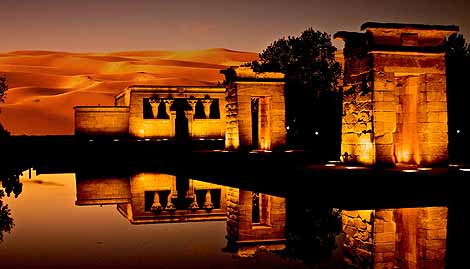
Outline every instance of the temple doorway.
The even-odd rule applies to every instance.
[[[395,133],[395,157],[397,162],[402,163],[407,163],[420,164],[420,153],[418,132],[419,132],[418,109],[419,93],[419,89],[424,82],[420,80],[420,76],[404,76],[397,78],[397,89],[399,93],[399,105],[400,109],[397,113],[397,133]]]
[[[252,128],[252,148],[257,149],[259,148],[259,98],[255,97],[254,96],[251,100],[251,108]]]
[[[271,137],[270,114],[270,97],[252,97],[251,100],[252,137],[252,149],[261,149],[268,150],[271,146]]]
[[[178,98],[176,98],[171,108],[171,110],[176,112],[175,125],[175,137],[177,141],[181,141],[184,142],[189,140],[189,131],[188,120],[186,116],[186,111],[191,111],[192,109],[187,102],[186,99]]]

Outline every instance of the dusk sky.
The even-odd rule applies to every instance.
[[[361,24],[367,21],[458,25],[468,42],[470,38],[470,1],[466,0],[402,0],[388,1],[366,0],[340,0],[318,1],[311,0],[273,1],[240,0],[236,1],[212,0],[175,0],[171,1],[147,0],[126,1],[122,0],[35,0],[31,1],[19,0],[0,0],[0,7],[2,11],[0,18],[0,29],[2,36],[0,44],[0,51],[25,50],[53,50],[83,52],[102,52],[136,50],[194,50],[220,47],[243,51],[259,52],[274,40],[282,36],[297,35],[309,26],[332,34],[339,30],[358,31]],[[343,45],[340,41],[335,45]]]

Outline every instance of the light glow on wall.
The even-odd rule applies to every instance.
[[[373,165],[375,162],[375,149],[374,145],[371,141],[369,136],[362,136],[359,140],[357,153],[356,151],[358,161],[363,164],[368,165]]]

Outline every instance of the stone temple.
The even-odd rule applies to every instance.
[[[448,135],[446,73],[444,42],[446,37],[458,31],[458,26],[384,23],[367,22],[360,27],[363,32],[337,32],[334,37],[345,42],[344,55],[337,58],[343,64],[343,107],[341,157],[343,162],[354,162],[367,165],[403,163],[407,164],[430,165],[445,163],[448,159]],[[256,149],[269,150],[284,147],[286,142],[284,75],[280,73],[257,73],[246,67],[239,67],[221,71],[226,77],[225,87],[161,86],[139,85],[131,86],[115,97],[115,106],[75,107],[75,131],[76,135],[99,136],[126,136],[138,138],[191,139],[215,139],[224,140],[226,149]]]
[[[283,73],[257,73],[246,67],[239,67],[221,71],[226,77],[226,86],[167,86],[135,85],[129,87],[115,97],[115,106],[75,106],[75,134],[82,136],[103,136],[172,139],[182,140],[201,139],[212,139],[225,140],[226,148],[231,149],[247,148],[269,150],[285,146],[286,133],[285,120],[284,77]]]
[[[445,58],[444,43],[446,37],[458,31],[458,26],[424,25],[368,22],[362,25],[363,33],[351,32],[337,32],[334,37],[345,41],[344,56],[344,82],[341,155],[344,161],[353,161],[368,165],[403,163],[426,165],[432,165],[446,162],[448,158],[448,137]]]

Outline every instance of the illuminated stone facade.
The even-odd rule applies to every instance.
[[[269,250],[281,250],[285,248],[286,206],[285,198],[268,195],[186,178],[168,174],[150,172],[134,174],[128,177],[123,176],[99,177],[78,173],[76,181],[77,199],[75,204],[80,206],[101,205],[116,205],[119,212],[132,224],[170,223],[200,221],[226,221],[227,235],[227,250],[241,257],[252,256],[260,249]]]
[[[344,252],[346,264],[356,268],[445,268],[447,228],[447,221],[448,211],[447,207],[427,207],[423,208],[411,208],[389,209],[342,211],[342,218],[343,232],[345,236],[344,243]]]
[[[136,85],[130,87],[115,97],[115,106],[107,107],[100,106],[96,107],[75,107],[75,134],[80,135],[89,135],[128,136],[140,138],[196,138],[225,139],[225,87],[193,87]]]
[[[265,194],[242,190],[237,188],[227,187],[227,250],[233,252],[238,256],[244,257],[254,255],[259,249],[270,250],[280,250],[285,249],[286,245],[285,231],[286,221],[286,200],[283,198]]]
[[[272,72],[266,73],[259,73],[253,72],[251,68],[245,67],[240,67],[221,71],[226,75],[227,90],[226,94],[227,102],[226,119],[227,117],[226,132],[226,149],[251,148],[269,150],[284,147],[286,142],[285,107],[284,82],[284,74]]]
[[[77,193],[76,205],[106,205],[115,204],[119,212],[133,224],[142,224],[199,221],[225,221],[227,209],[226,202],[226,187],[219,185],[186,178],[178,178],[173,175],[158,173],[140,173],[127,177],[110,177],[104,178],[77,175],[76,185]]]
[[[448,158],[448,136],[445,57],[443,43],[447,36],[458,31],[457,26],[445,26],[379,23],[369,23],[362,24],[361,28],[365,33],[341,32],[335,33],[335,38],[345,40],[344,57],[344,77],[342,135],[341,154],[344,161],[352,161],[368,165],[404,163],[430,165],[446,162]]]
[[[164,86],[157,86],[141,85],[131,86],[115,97],[115,106],[75,106],[75,134],[91,136],[127,136],[139,138],[214,139],[225,140],[226,149],[237,149],[241,148],[269,150],[285,146],[286,135],[285,116],[284,83],[284,75],[280,73],[254,73],[251,68],[241,67],[222,71],[226,76],[226,87]]]

